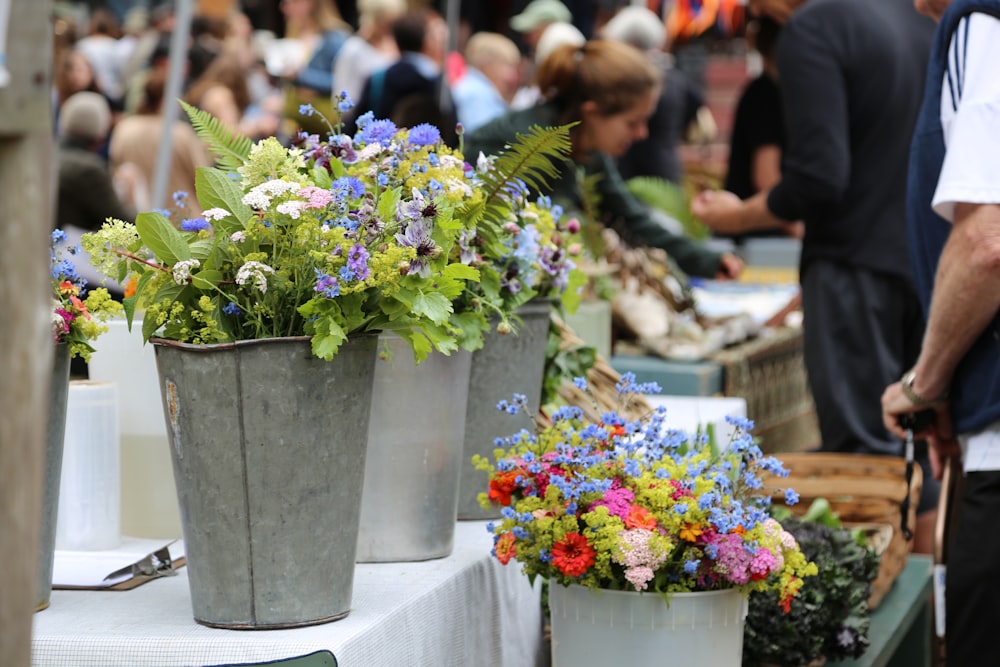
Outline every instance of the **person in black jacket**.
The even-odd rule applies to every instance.
[[[903,444],[882,424],[881,391],[914,364],[923,333],[923,321],[911,274],[905,225],[906,172],[910,141],[920,104],[934,23],[914,11],[910,0],[750,0],[751,11],[763,13],[784,24],[776,55],[787,134],[780,182],[744,201],[731,192],[703,192],[693,200],[692,211],[718,233],[739,234],[757,229],[784,228],[801,219],[805,226],[800,265],[804,319],[804,356],[825,450],[902,456]],[[932,477],[925,442],[918,452],[925,476],[914,549],[926,553],[931,552],[938,484]]]

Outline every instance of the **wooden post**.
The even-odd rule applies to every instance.
[[[0,324],[0,569],[0,665],[18,667],[30,665],[32,619],[36,600],[35,582],[41,509],[41,483],[47,416],[47,395],[52,353],[48,241],[52,226],[54,157],[51,112],[51,0],[0,0],[11,4],[7,36],[7,64],[11,79],[0,91],[0,283],[7,288]]]

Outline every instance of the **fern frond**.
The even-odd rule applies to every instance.
[[[198,135],[207,145],[211,153],[216,156],[219,167],[227,171],[235,171],[244,164],[249,155],[253,143],[251,139],[240,134],[224,124],[208,112],[193,106],[181,100],[180,103],[190,119],[193,127]]]
[[[481,202],[464,206],[460,213],[464,216],[470,216],[476,221],[479,236],[487,243],[495,241],[497,228],[508,209],[507,202],[508,193],[518,181],[523,182],[530,190],[539,191],[546,187],[549,179],[556,179],[560,173],[560,163],[569,159],[571,148],[569,130],[573,125],[554,127],[532,126],[526,134],[518,133],[514,142],[495,159],[493,169],[481,176],[485,196]]]

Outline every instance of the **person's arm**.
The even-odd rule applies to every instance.
[[[781,180],[781,146],[774,144],[767,144],[756,147],[753,152],[751,160],[751,181],[756,191],[769,190]]]
[[[601,199],[601,213],[609,219],[613,227],[629,245],[661,248],[689,275],[701,277],[734,277],[742,267],[723,260],[723,254],[708,249],[701,243],[682,235],[674,234],[648,213],[628,191],[613,161],[607,156],[601,155],[593,158],[600,161],[595,166],[601,173],[598,188]]]

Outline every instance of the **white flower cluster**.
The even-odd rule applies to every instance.
[[[306,202],[300,201],[290,201],[277,205],[276,210],[277,212],[288,215],[293,219],[299,219],[301,212],[306,206]]]
[[[221,208],[213,208],[203,211],[202,216],[209,221],[218,221],[230,216],[231,213]]]
[[[200,267],[200,261],[196,259],[178,261],[174,266],[172,272],[173,279],[176,284],[181,285],[187,284],[190,280],[192,269]]]
[[[302,188],[302,185],[282,179],[273,179],[260,184],[254,187],[242,197],[242,202],[245,204],[257,210],[263,210],[269,207],[273,197],[289,192],[296,192]]]
[[[263,294],[267,292],[267,279],[265,273],[275,274],[275,270],[271,267],[262,263],[254,261],[248,261],[239,268],[235,279],[237,284],[243,285],[252,280],[255,287]]]

